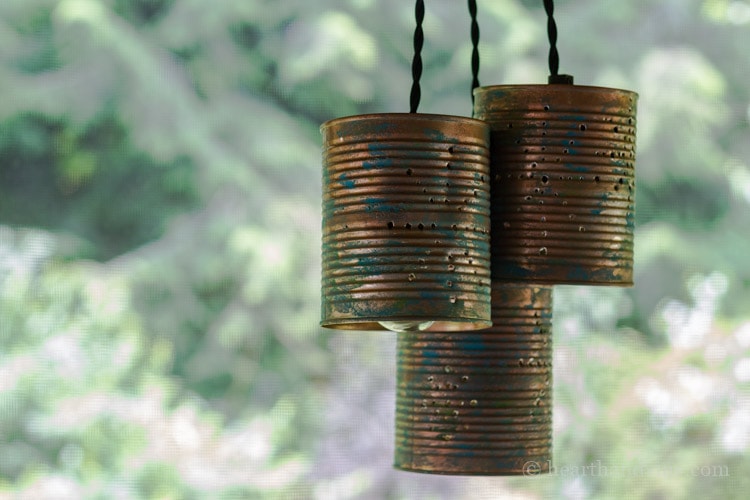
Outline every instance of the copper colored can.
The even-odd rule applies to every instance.
[[[548,472],[552,445],[552,389],[551,287],[492,282],[492,327],[485,331],[442,333],[433,332],[403,333],[398,335],[398,353],[395,452],[394,467],[404,470],[429,473],[467,475],[516,475]]]
[[[373,114],[336,119],[322,125],[323,147],[322,326],[336,329],[383,330],[382,322],[388,322],[406,330],[473,330],[490,326],[490,278],[489,237],[490,224],[489,161],[489,127],[482,121],[464,117],[418,114]]]
[[[554,84],[550,85],[515,85],[484,87],[475,90],[475,116],[488,122],[492,128],[491,177],[492,207],[492,261],[493,279],[530,281],[547,284],[633,285],[634,180],[637,94],[626,90],[572,85]]]

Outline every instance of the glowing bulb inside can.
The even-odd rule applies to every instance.
[[[426,321],[422,322],[416,321],[382,321],[378,323],[388,330],[400,333],[407,332],[412,332],[423,331],[431,327],[434,323],[434,321]]]

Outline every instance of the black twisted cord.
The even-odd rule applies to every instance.
[[[425,11],[423,0],[416,0],[415,11],[416,25],[413,40],[414,54],[412,64],[412,76],[413,80],[410,97],[410,113],[416,113],[420,102],[421,92],[419,80],[422,74],[422,65],[421,52],[424,42],[424,35],[422,27]]]
[[[544,6],[547,16],[547,30],[550,47],[549,56],[548,60],[549,64],[550,76],[554,77],[558,75],[559,65],[559,54],[556,47],[557,37],[557,27],[553,16],[554,14],[554,0],[543,0]]]
[[[478,77],[480,62],[478,46],[479,42],[479,26],[477,20],[477,5],[476,0],[468,0],[468,6],[471,17],[471,31],[472,53],[471,63],[472,75],[471,94],[472,106],[474,102],[474,97],[473,90],[480,86]]]
[[[547,27],[548,37],[550,45],[549,57],[548,59],[550,74],[548,81],[551,84],[573,84],[573,75],[558,74],[559,66],[559,54],[556,46],[557,40],[557,27],[554,18],[554,0],[543,0],[544,7],[548,18]]]

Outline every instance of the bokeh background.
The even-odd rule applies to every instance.
[[[392,470],[395,369],[395,334],[325,331],[319,328],[320,123],[342,115],[408,110],[413,4],[402,0],[1,0],[0,5],[0,499],[541,499],[604,499],[745,498],[750,485],[750,6],[749,0],[574,0],[556,2],[562,72],[574,74],[578,83],[632,89],[640,94],[638,125],[636,286],[632,288],[559,287],[555,291],[554,474],[533,478],[471,478],[414,474]],[[480,0],[481,84],[545,83],[547,43],[541,0]],[[464,1],[427,1],[422,112],[469,115],[469,18]]]

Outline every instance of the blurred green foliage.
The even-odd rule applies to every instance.
[[[228,0],[208,3],[200,0],[3,0],[0,4],[0,210],[0,498],[280,498],[740,498],[750,487],[750,268],[747,264],[750,197],[749,85],[750,1],[738,0],[559,1],[557,7],[561,71],[574,74],[577,82],[639,91],[636,287],[630,290],[563,286],[555,291],[555,474],[534,479],[425,477],[391,470],[395,339],[388,334],[323,332],[319,328],[320,153],[318,127],[322,121],[349,114],[407,110],[413,5],[395,0]],[[544,82],[547,49],[541,1],[479,1],[483,84]],[[422,112],[469,114],[469,21],[463,2],[428,1]],[[605,475],[570,471],[595,462],[609,469]]]

